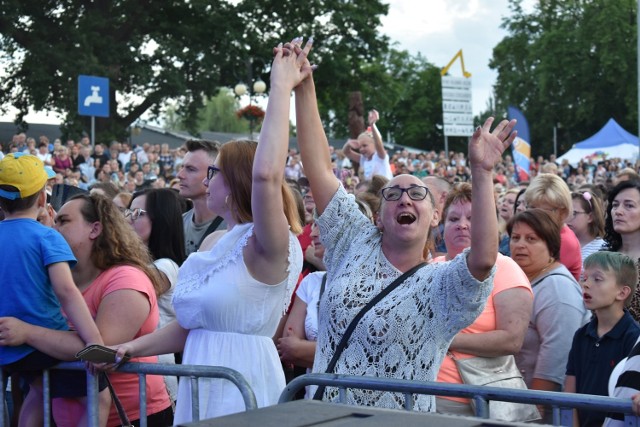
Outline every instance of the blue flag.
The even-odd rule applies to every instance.
[[[523,113],[517,108],[509,105],[508,110],[508,116],[509,120],[514,119],[518,120],[514,130],[516,130],[518,134],[512,146],[512,153],[516,170],[516,178],[518,182],[523,181],[528,181],[530,178],[530,165],[531,149],[529,128],[528,123]]]

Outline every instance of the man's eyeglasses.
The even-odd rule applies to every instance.
[[[125,219],[130,217],[133,221],[137,220],[140,216],[144,216],[147,215],[147,211],[144,210],[139,208],[135,208],[137,209],[126,209],[124,212]]]
[[[207,179],[210,180],[218,173],[221,171],[218,167],[214,166],[208,166],[207,173]]]
[[[381,190],[381,194],[385,200],[390,201],[395,201],[399,200],[404,192],[406,192],[410,199],[418,201],[425,199],[429,191],[427,187],[415,185],[407,188],[403,188],[395,186],[393,187],[386,187]]]

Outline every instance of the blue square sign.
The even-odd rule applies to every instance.
[[[78,114],[88,116],[109,117],[109,82],[108,78],[82,75],[78,76]]]

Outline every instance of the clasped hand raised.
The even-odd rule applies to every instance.
[[[288,85],[289,89],[293,89],[310,76],[315,67],[310,64],[308,60],[308,55],[313,44],[313,39],[309,37],[303,49],[302,44],[302,38],[298,37],[284,44],[280,43],[274,50],[274,58],[271,71],[271,82],[272,88],[281,85]]]

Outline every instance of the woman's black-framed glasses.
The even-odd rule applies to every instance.
[[[214,166],[208,166],[207,173],[207,179],[210,180],[218,173],[221,171],[218,167]]]
[[[131,218],[131,220],[135,221],[141,216],[147,215],[147,211],[144,210],[140,208],[136,208],[134,209],[125,209],[124,214],[125,218]]]
[[[384,188],[381,190],[381,194],[384,199],[388,201],[395,201],[399,200],[404,192],[406,192],[410,199],[418,201],[425,199],[429,191],[427,187],[423,186],[414,185],[407,188],[402,188],[397,186]]]

